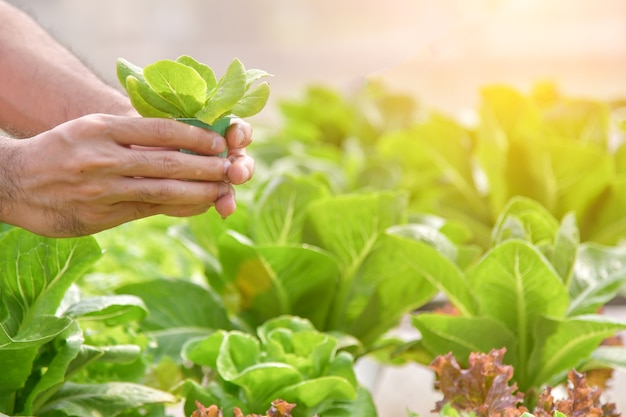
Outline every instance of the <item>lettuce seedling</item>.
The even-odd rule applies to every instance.
[[[156,117],[176,119],[193,125],[210,129],[223,135],[230,122],[230,115],[242,118],[253,116],[263,109],[269,97],[270,89],[268,82],[256,82],[271,75],[260,69],[246,69],[239,59],[233,59],[222,77],[218,80],[213,69],[189,56],[184,55],[175,60],[160,60],[142,68],[122,58],[118,59],[116,67],[119,81],[126,91],[134,108],[144,117]]]

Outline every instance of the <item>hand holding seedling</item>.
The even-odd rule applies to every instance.
[[[134,118],[105,115],[89,115],[66,123],[27,140],[0,139],[1,177],[13,179],[4,183],[0,200],[0,212],[2,221],[20,226],[39,234],[50,236],[74,236],[93,233],[133,220],[157,214],[176,216],[188,216],[201,213],[213,206],[224,218],[235,210],[234,191],[231,184],[238,184],[249,180],[255,165],[243,148],[251,142],[251,128],[246,122],[232,124],[226,134],[226,140],[231,148],[230,159],[185,154],[171,149],[183,147],[204,155],[221,152],[226,146],[224,138],[213,132],[165,119]],[[32,158],[33,154],[46,157]]]

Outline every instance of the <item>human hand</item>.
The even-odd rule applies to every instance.
[[[233,184],[241,184],[250,179],[254,170],[254,161],[246,155],[245,148],[251,141],[251,126],[237,119],[230,127],[224,138],[213,132],[166,119],[134,118],[97,114],[82,117],[65,123],[29,139],[0,141],[2,165],[0,172],[0,220],[16,225],[42,235],[58,237],[76,236],[94,233],[133,220],[157,214],[176,216],[189,216],[202,213],[213,206],[225,218],[236,209]],[[228,158],[202,155],[217,155],[225,149],[225,138],[229,147]],[[180,148],[191,150],[201,155],[194,155],[178,152]]]

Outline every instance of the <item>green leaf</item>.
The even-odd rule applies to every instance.
[[[11,316],[2,323],[13,332],[28,325],[37,315],[55,314],[68,288],[81,274],[101,256],[101,251],[93,237],[66,239],[51,239],[38,236],[20,229],[13,229],[0,240],[0,278],[2,286],[2,300],[6,310]]]
[[[515,335],[500,322],[492,318],[450,316],[441,314],[422,313],[412,317],[412,323],[420,332],[423,344],[433,356],[442,355],[452,352],[457,360],[469,357],[470,353],[486,353],[494,349],[499,349],[503,347],[507,348],[507,358],[515,364],[517,339]]]
[[[69,317],[93,320],[103,320],[106,325],[112,326],[129,322],[142,320],[147,314],[147,310],[141,298],[127,295],[122,295],[118,296],[104,296],[87,298],[71,306],[63,313]]]
[[[225,330],[217,330],[216,332],[207,337],[194,339],[190,340],[184,345],[182,353],[184,358],[191,361],[196,364],[208,367],[212,369],[217,369],[217,359],[221,350],[221,346],[227,334]]]
[[[203,78],[206,83],[206,90],[207,98],[211,91],[215,88],[217,84],[217,80],[214,71],[207,65],[200,63],[190,56],[184,55],[177,58],[176,61],[180,63],[188,66],[194,69]]]
[[[40,415],[39,410],[49,404],[49,398],[55,394],[60,385],[64,383],[69,369],[72,368],[71,364],[78,355],[83,343],[83,334],[78,324],[74,322],[67,330],[57,338],[57,342],[48,354],[51,358],[50,362],[46,364],[46,370],[42,375],[30,392],[24,404],[23,412],[27,415]]]
[[[307,176],[293,176],[283,175],[275,178],[265,185],[256,197],[251,214],[251,237],[259,244],[286,244],[291,243],[298,244],[303,241],[302,232],[306,214],[306,207],[313,202],[329,194],[327,187],[318,180]]]
[[[580,236],[576,221],[575,214],[571,213],[564,217],[555,237],[553,249],[550,260],[559,275],[568,288],[571,280],[580,242]]]
[[[126,86],[130,101],[139,114],[145,117],[154,117],[167,118],[182,117],[183,113],[177,108],[153,91],[145,81],[141,81],[133,76],[129,76],[126,81]]]
[[[626,260],[626,248],[620,247],[607,247],[589,242],[580,246],[574,268],[573,275],[569,289],[571,300],[566,314],[571,317],[576,315],[596,313],[599,308],[615,297],[626,281],[626,271],[623,265]]]
[[[178,360],[182,346],[188,339],[210,334],[217,329],[231,329],[233,326],[221,301],[213,292],[206,288],[187,281],[161,279],[126,285],[116,290],[120,294],[130,294],[141,298],[147,307],[150,313],[141,324],[143,329],[146,334],[155,338],[157,342],[155,354],[159,356],[166,355]]]
[[[519,240],[509,240],[489,251],[469,275],[469,281],[478,301],[480,314],[490,317],[503,323],[518,339],[518,357],[515,363],[522,364],[526,363],[535,344],[544,342],[540,340],[535,340],[535,329],[540,316],[563,317],[568,306],[569,298],[565,286],[550,264],[538,250],[527,242]],[[518,365],[516,369],[516,377],[521,386],[527,387],[529,375],[527,369]]]
[[[288,294],[287,299],[288,304],[287,313],[309,319],[318,329],[324,329],[334,298],[334,293],[332,289],[336,287],[340,272],[335,258],[323,251],[311,246],[272,246],[258,247],[259,254],[276,275],[276,281],[284,294]]]
[[[232,108],[244,95],[246,91],[246,74],[244,66],[236,57],[229,65],[225,73],[220,79],[217,84],[213,94],[202,109],[197,110],[195,117],[208,124],[212,124],[213,121],[230,112]]]
[[[151,388],[135,384],[118,382],[105,384],[78,384],[68,383],[64,384],[45,406],[38,410],[37,416],[46,417],[54,417],[62,413],[63,415],[78,416],[104,415],[114,417],[128,410],[155,403],[176,403],[176,398],[171,394]]]
[[[419,277],[428,280],[433,287],[444,293],[450,302],[464,315],[471,316],[477,313],[477,304],[466,277],[449,256],[457,255],[448,246],[450,242],[438,232],[428,228],[416,228],[408,225],[411,229],[410,235],[404,226],[391,227],[388,232],[399,241],[393,257],[398,257],[396,262],[410,267],[411,274],[414,278]]]
[[[291,385],[275,393],[277,398],[298,398],[299,402],[307,407],[315,407],[330,398],[337,401],[346,400],[356,400],[356,388],[343,378],[331,376],[325,376]]]
[[[246,87],[247,89],[256,81],[263,78],[271,76],[272,75],[263,70],[257,69],[249,69],[247,70],[246,71]]]
[[[248,90],[245,94],[232,108],[231,113],[242,118],[253,116],[260,112],[266,106],[270,93],[270,87],[268,83],[264,82]]]
[[[529,198],[517,196],[510,199],[507,204],[500,214],[492,232],[492,240],[493,244],[501,243],[509,239],[522,239],[537,245],[552,243],[559,227],[559,223],[549,211],[539,203]]]
[[[307,220],[310,232],[304,240],[329,251],[338,257],[342,271],[342,277],[336,295],[336,302],[331,318],[330,329],[341,329],[341,323],[349,301],[350,295],[355,287],[354,278],[365,260],[373,251],[387,228],[406,221],[406,195],[399,193],[381,192],[363,194],[343,195],[320,199],[313,202],[307,207]]]
[[[432,299],[441,288],[438,278],[449,272],[447,268],[454,269],[453,265],[428,245],[395,234],[393,226],[382,236],[373,251],[368,256],[355,276],[348,302],[344,311],[339,312],[343,330],[360,339],[366,346],[371,344],[386,332],[398,324],[402,317],[409,312],[422,306]]]
[[[142,68],[132,63],[127,60],[122,58],[118,58],[116,62],[116,74],[119,81],[122,86],[127,90],[127,80],[130,75],[137,80],[145,82],[143,76],[143,72]]]
[[[554,385],[570,370],[577,367],[585,360],[590,357],[593,352],[605,338],[612,336],[619,331],[626,329],[626,323],[621,322],[597,315],[588,315],[559,321],[547,318],[541,318],[541,322],[536,328],[536,339],[541,342],[536,344],[529,361],[529,376],[533,377],[528,381],[520,381],[520,390],[524,391],[532,386],[539,386],[543,384]]]
[[[182,117],[193,117],[205,105],[207,84],[200,74],[193,68],[181,63],[169,60],[161,60],[146,66],[143,70],[143,74],[145,79],[148,84],[156,93],[178,109]]]
[[[253,326],[257,326],[266,320],[284,314],[288,314],[290,305],[289,296],[279,281],[276,273],[264,258],[257,248],[244,236],[234,232],[229,232],[221,238],[219,249],[220,259],[223,269],[223,278],[226,283],[225,291],[220,294],[222,298],[233,298],[231,305],[238,313],[240,318]]]

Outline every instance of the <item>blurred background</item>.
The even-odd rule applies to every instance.
[[[159,60],[187,54],[211,66],[220,75],[234,56],[240,58],[247,68],[260,68],[272,73],[272,94],[268,107],[257,118],[269,123],[276,114],[276,103],[283,99],[299,97],[310,84],[323,84],[348,92],[358,89],[368,79],[380,80],[393,90],[413,94],[422,105],[458,115],[476,107],[479,89],[486,84],[503,83],[527,90],[537,81],[555,81],[564,94],[608,100],[626,97],[626,0],[310,0],[219,1],[201,0],[110,0],[97,2],[80,0],[9,0],[26,11],[107,81],[116,86],[115,61],[120,56],[140,66]],[[439,396],[417,397],[415,393],[425,393],[418,385],[432,386],[433,378],[429,371],[417,365],[373,375],[381,416],[406,415],[407,407],[425,416]],[[618,374],[614,393],[623,392],[624,377]]]
[[[536,80],[557,80],[561,91],[570,95],[609,99],[626,96],[626,1],[622,0],[331,0],[299,1],[280,0],[248,1],[180,0],[176,2],[160,0],[110,0],[103,2],[72,0],[10,0],[26,10],[105,79],[115,85],[115,60],[121,56],[141,66],[157,60],[188,54],[210,65],[220,74],[234,56],[240,58],[248,68],[260,68],[272,73],[272,102],[299,95],[308,83],[321,83],[349,91],[361,85],[367,77],[381,79],[392,88],[415,94],[422,104],[455,113],[474,106],[479,88],[487,83],[502,82],[527,90]],[[271,103],[263,117],[272,117]]]

